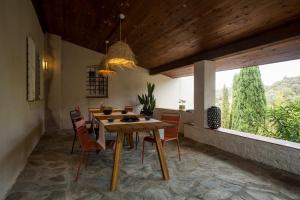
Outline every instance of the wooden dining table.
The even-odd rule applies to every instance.
[[[111,191],[115,191],[117,188],[119,175],[120,167],[121,154],[124,140],[124,136],[127,134],[132,134],[139,131],[153,131],[155,140],[156,148],[159,159],[163,180],[167,180],[170,178],[168,169],[159,133],[159,129],[163,129],[168,127],[172,127],[175,125],[170,124],[154,119],[146,120],[143,118],[139,118],[139,121],[135,122],[123,122],[119,119],[117,119],[113,122],[109,122],[106,120],[100,120],[100,126],[109,132],[115,132],[117,133],[115,149],[114,154],[114,163],[112,172],[111,185]]]
[[[109,118],[117,119],[121,119],[126,116],[133,117],[131,116],[141,117],[141,115],[133,112],[127,112],[126,114],[122,114],[122,112],[120,111],[115,111],[108,115],[107,115],[101,112],[97,112],[93,113],[93,118],[99,122],[99,121],[103,120],[107,120]],[[128,144],[129,142],[130,148],[134,148],[133,135],[134,134],[126,134],[126,137]],[[102,147],[106,148],[103,146],[105,142],[105,141],[102,140],[100,143],[100,145],[102,144]],[[105,131],[103,130],[99,130],[103,132]]]
[[[112,114],[107,115],[102,112],[97,112],[93,113],[93,117],[97,119],[98,121],[103,120],[105,120],[109,118],[117,119],[121,119],[125,116],[135,116],[140,117],[140,114],[137,114],[133,112],[127,112],[126,114],[122,114],[122,112],[120,111],[115,111],[111,113]]]
[[[103,109],[99,108],[88,108],[89,117],[88,115],[89,119],[90,121],[92,119],[94,114],[99,113],[103,113]],[[123,109],[117,108],[113,108],[112,112],[122,112]]]

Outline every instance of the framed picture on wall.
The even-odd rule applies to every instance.
[[[36,58],[36,50],[34,42],[31,37],[28,36],[27,39],[27,101],[34,101],[36,98]]]
[[[42,76],[43,78],[43,72],[41,69],[41,60],[38,52],[34,42],[32,38],[28,36],[27,39],[27,101],[33,101],[42,99],[42,90],[41,92],[43,81]]]

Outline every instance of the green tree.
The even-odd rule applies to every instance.
[[[287,140],[289,141],[300,142],[300,101],[294,101],[292,102],[290,101],[280,105],[276,105],[268,110],[268,119],[270,124],[269,128],[270,136],[272,136],[281,139]]]
[[[234,116],[233,116],[235,109],[236,111],[237,99],[238,101],[237,92],[237,87],[239,84],[238,85],[239,78],[239,74],[235,74],[233,80],[232,96],[231,112],[230,115],[230,127],[228,128],[232,128],[233,126]]]
[[[225,128],[230,128],[230,112],[229,95],[228,88],[224,85],[223,89],[222,102],[222,111],[221,109],[222,113],[221,117],[222,127]]]
[[[258,66],[254,67],[242,68],[239,74],[234,82],[233,89],[232,121],[232,129],[247,132],[254,133],[258,133],[265,122],[266,100],[264,87],[261,79],[261,75]]]

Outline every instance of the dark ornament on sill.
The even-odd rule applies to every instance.
[[[208,127],[212,129],[216,129],[220,127],[221,127],[221,111],[219,107],[213,106],[209,108],[208,107],[207,113],[207,117]]]

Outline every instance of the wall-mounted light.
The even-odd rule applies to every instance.
[[[48,70],[48,61],[45,59],[43,59],[42,64],[43,70]]]

